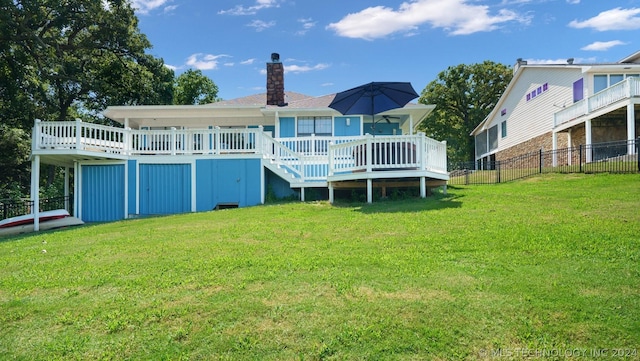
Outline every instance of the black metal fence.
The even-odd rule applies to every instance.
[[[454,185],[465,184],[493,184],[520,179],[543,173],[640,173],[640,160],[638,156],[640,143],[640,138],[635,140],[601,143],[561,149],[553,151],[540,151],[526,154],[505,160],[491,162],[485,161],[453,163],[449,165],[449,171],[450,179],[448,184]]]
[[[0,200],[0,219],[4,219],[22,215],[28,214],[32,213],[33,201],[29,200]],[[65,209],[72,213],[73,211],[73,200],[71,196],[67,197],[62,196],[60,197],[44,198],[40,200],[40,211],[46,211],[60,209]]]

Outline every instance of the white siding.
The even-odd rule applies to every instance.
[[[573,97],[573,83],[584,75],[579,68],[560,67],[556,68],[534,67],[524,67],[518,79],[496,110],[493,117],[489,119],[482,129],[488,129],[495,125],[499,127],[501,122],[507,120],[507,136],[503,139],[499,131],[497,152],[508,148],[553,130],[553,114],[561,109],[563,105],[571,105]],[[548,89],[527,102],[527,94],[548,83]],[[506,109],[506,115],[501,115],[502,109]]]

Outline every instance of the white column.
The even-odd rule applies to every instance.
[[[74,168],[74,184],[75,182],[74,188],[74,201],[75,205],[74,210],[75,217],[82,219],[82,199],[83,195],[81,191],[82,183],[82,168],[81,164],[76,162]]]
[[[372,179],[367,179],[367,203],[372,203]]]
[[[426,177],[420,177],[420,197],[422,198],[426,198]]]
[[[586,154],[586,162],[589,162],[588,163],[592,161],[592,150],[591,146],[592,142],[592,124],[591,119],[587,119],[585,122],[585,132]]]
[[[558,137],[557,132],[553,131],[552,132],[552,152],[553,150],[552,157],[552,165],[553,167],[557,167],[557,161]]]
[[[305,200],[305,188],[303,187],[301,187],[301,201],[304,202]]]
[[[80,171],[79,166],[77,162],[74,162],[74,199],[73,216],[79,218],[80,218],[78,211],[79,209],[79,204],[80,190],[79,185]]]
[[[70,194],[69,179],[70,168],[65,166],[64,171],[64,196],[65,198],[64,202],[64,206],[65,210],[69,211],[69,198]]]
[[[334,190],[332,182],[329,182],[328,185],[329,197],[329,201],[332,205],[334,201]]]
[[[39,231],[39,193],[40,171],[40,160],[39,155],[34,155],[32,159],[31,172],[31,199],[33,202],[32,212],[31,212],[34,216],[34,231]]]
[[[572,165],[572,142],[571,131],[570,129],[567,133],[567,138],[568,156],[567,163],[568,165]]]
[[[635,154],[635,147],[633,141],[636,137],[635,130],[635,118],[634,105],[635,104],[631,103],[627,105],[627,140],[629,141],[628,146],[628,154]]]

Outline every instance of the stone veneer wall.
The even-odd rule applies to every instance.
[[[284,79],[284,67],[282,63],[278,62],[267,63],[267,82],[266,86],[267,90],[267,105],[272,105],[281,106],[285,104]]]
[[[496,153],[496,161],[502,161],[526,154],[539,151],[541,149],[544,151],[549,151],[553,149],[552,131],[544,134]],[[568,138],[566,133],[559,133],[557,144],[558,149],[564,148],[568,147]]]

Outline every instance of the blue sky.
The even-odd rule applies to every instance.
[[[133,0],[141,30],[153,44],[152,54],[163,59],[178,74],[188,69],[200,69],[218,85],[220,98],[229,99],[266,92],[265,68],[272,52],[279,53],[285,68],[285,90],[316,96],[334,93],[371,81],[409,81],[419,93],[448,66],[477,63],[489,60],[512,66],[518,57],[533,63],[565,63],[567,58],[574,58],[576,63],[615,62],[640,50],[640,0],[355,0],[235,0]]]

